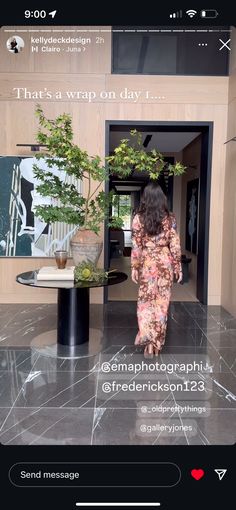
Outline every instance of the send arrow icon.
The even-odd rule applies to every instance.
[[[218,476],[220,481],[222,480],[227,471],[227,469],[216,469],[214,470]]]

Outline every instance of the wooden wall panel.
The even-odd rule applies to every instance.
[[[209,255],[209,274],[208,278],[209,292],[209,304],[221,304],[221,282],[222,260],[222,237],[224,201],[224,185],[225,165],[226,147],[224,144],[226,140],[227,132],[227,111],[222,107],[216,107],[216,117],[218,121],[214,123],[214,129],[213,138],[214,140],[212,156],[212,167],[211,190],[210,226]]]
[[[114,74],[106,76],[106,88],[110,91],[115,91],[118,102],[122,101],[120,94],[124,94],[126,89],[128,98],[128,92],[135,91],[141,92],[140,98],[138,103],[164,104],[168,103],[179,104],[183,103],[210,104],[227,104],[228,77],[180,76],[173,76],[175,77],[165,76],[125,75],[119,75]],[[127,98],[126,103],[133,102]],[[148,91],[148,96],[145,92]]]
[[[47,91],[52,93],[52,101],[58,103],[64,100],[69,102],[73,101],[77,103],[105,103],[109,105],[115,103],[129,106],[132,104],[136,107],[143,104],[150,104],[154,106],[165,104],[173,104],[177,105],[186,104],[228,104],[228,77],[205,77],[177,76],[173,77],[161,76],[146,76],[106,75],[101,73],[87,74],[69,74],[65,75],[61,72],[54,73],[50,72],[45,75],[41,73],[36,74],[27,72],[23,74],[15,72],[9,73],[1,72],[1,81],[0,99],[13,100],[22,99],[23,102],[50,102],[45,95]],[[78,92],[90,92],[87,99],[81,94],[77,97],[67,96],[67,91]],[[42,98],[34,98],[37,91],[43,91]],[[56,94],[61,90],[62,98],[56,99]],[[24,100],[24,90],[17,92],[17,88],[27,89]],[[139,93],[143,92],[136,98],[135,92]]]
[[[17,73],[1,73],[1,84],[0,99],[11,101],[19,100],[25,103],[35,102],[46,103],[51,103],[59,104],[64,101],[69,102],[83,103],[96,102],[102,102],[100,98],[101,93],[105,88],[105,76],[101,74],[75,74],[66,76],[60,73],[48,74],[45,80],[44,75],[27,73],[23,74]],[[46,94],[50,94],[51,99],[46,98]],[[96,93],[96,99],[93,97]],[[87,100],[85,92],[87,94]]]
[[[0,258],[0,280],[1,284],[0,303],[7,303],[11,302],[20,303],[39,303],[43,302],[48,303],[54,303],[56,300],[56,291],[49,289],[38,289],[18,284],[15,280],[17,274],[47,265],[53,265],[53,259],[31,258]]]
[[[230,77],[229,95],[229,104],[236,99],[236,67],[235,69]]]
[[[230,56],[230,75],[232,75],[233,71],[236,70],[236,28],[233,26],[231,26],[231,40],[230,45],[231,49]]]
[[[232,141],[226,145],[226,160],[225,183],[223,225],[222,248],[222,305],[236,317],[236,288],[235,284],[236,280],[236,142]],[[227,139],[229,140],[236,135],[236,100],[229,102],[228,125]],[[230,88],[233,87],[234,91],[230,96],[236,92],[235,88],[236,84],[234,75],[230,81]]]

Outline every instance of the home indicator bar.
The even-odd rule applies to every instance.
[[[145,502],[141,503],[133,502],[101,502],[97,503],[85,502],[87,503],[81,502],[82,503],[78,502],[76,504],[77,507],[124,507],[122,506],[129,507],[158,507],[162,505],[158,502]]]

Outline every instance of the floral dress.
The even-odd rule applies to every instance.
[[[181,252],[179,236],[177,232],[176,220],[174,215],[171,213],[163,218],[162,223],[163,229],[160,234],[152,236],[145,234],[138,213],[134,216],[132,224],[132,236],[131,269],[139,270],[139,284],[137,308],[137,314],[139,331],[135,340],[135,344],[145,345],[152,343],[159,351],[165,343],[167,320],[167,316],[174,276],[174,272],[178,272],[182,270],[181,265]]]

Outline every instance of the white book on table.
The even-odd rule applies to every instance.
[[[74,270],[75,266],[70,266],[63,269],[59,269],[56,267],[45,266],[41,268],[40,268],[37,274],[37,280],[53,280],[55,281],[60,280],[58,281],[64,280],[73,281],[74,279]]]

